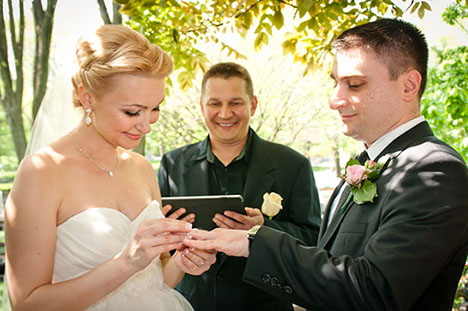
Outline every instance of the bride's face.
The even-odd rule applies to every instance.
[[[93,109],[93,122],[92,124],[103,138],[113,145],[122,147],[128,149],[134,148],[138,145],[143,134],[147,134],[151,132],[151,124],[155,123],[159,117],[159,107],[164,98],[164,79],[132,74],[123,74],[114,78],[114,85],[112,89],[98,98],[94,98]]]

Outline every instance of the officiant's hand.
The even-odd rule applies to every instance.
[[[191,230],[191,224],[178,220],[164,218],[152,219],[143,221],[138,228],[133,239],[124,251],[115,258],[123,261],[125,266],[135,271],[139,271],[146,267],[157,256],[163,253],[179,248],[184,240],[186,235]]]
[[[182,218],[179,218],[186,212],[186,208],[180,208],[176,210],[169,215],[167,216],[167,214],[171,211],[172,207],[172,205],[168,204],[164,206],[163,205],[162,211],[165,217],[166,215],[167,217],[167,218],[177,219],[190,223],[194,223],[195,219],[195,214],[191,213],[187,215]]]
[[[215,250],[224,253],[229,256],[244,257],[249,257],[249,244],[247,231],[243,230],[237,230],[217,228],[211,231],[208,231],[196,229],[191,230],[184,242],[187,247],[206,250]]]
[[[231,211],[227,210],[224,213],[224,215],[219,214],[215,214],[213,221],[219,228],[232,229],[244,230],[248,230],[256,225],[264,225],[264,218],[262,212],[257,208],[245,207],[246,215]]]
[[[183,249],[178,250],[174,256],[175,256],[176,263],[179,268],[186,273],[194,275],[200,275],[210,269],[211,265],[215,263],[216,259],[216,251],[210,250],[203,250],[191,248],[184,247]]]

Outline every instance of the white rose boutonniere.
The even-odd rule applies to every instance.
[[[264,200],[261,209],[262,213],[269,217],[271,220],[273,216],[277,215],[282,208],[281,202],[283,199],[280,195],[274,192],[270,192],[272,193],[265,193],[263,196]]]

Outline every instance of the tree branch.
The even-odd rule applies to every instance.
[[[122,24],[122,14],[121,16],[120,11],[121,5],[117,4],[114,0],[113,3],[113,24]]]

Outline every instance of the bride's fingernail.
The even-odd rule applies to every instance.
[[[186,239],[190,240],[192,238],[191,234],[187,234],[186,237]]]
[[[186,223],[185,225],[187,230],[191,230],[192,228],[192,224],[190,223]]]

